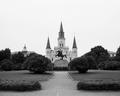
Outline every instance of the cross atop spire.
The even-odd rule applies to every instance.
[[[64,34],[62,22],[61,22],[59,35],[58,39],[65,39],[64,36]]]
[[[75,36],[74,35],[73,47],[73,48],[77,48]]]
[[[50,45],[49,36],[48,39],[46,49],[51,49]]]

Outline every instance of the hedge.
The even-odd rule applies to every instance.
[[[120,70],[120,62],[116,61],[103,61],[105,62],[101,62],[98,66],[99,69],[106,70]]]
[[[39,81],[28,81],[24,80],[20,81],[19,79],[19,81],[9,80],[0,80],[0,90],[3,91],[26,91],[39,90],[41,89],[41,83],[40,85]]]
[[[80,81],[77,85],[77,89],[80,90],[114,90],[115,91],[120,90],[120,81],[114,80],[84,80]]]

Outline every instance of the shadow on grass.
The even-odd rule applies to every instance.
[[[120,90],[86,90],[82,89],[78,90],[77,88],[78,91],[87,92],[93,92],[97,94],[97,93],[101,92],[105,93],[104,92],[106,93],[107,91],[108,93],[111,92],[120,92]]]
[[[18,93],[19,91],[19,93],[28,92],[33,92],[43,90],[41,89],[37,89],[33,90],[27,90],[23,91],[15,90],[0,90],[0,92],[14,92]]]
[[[87,74],[85,75],[96,74],[100,74],[100,72],[92,72],[80,73],[76,71],[74,72],[70,72],[70,74],[73,74],[78,75],[76,74],[81,75],[79,74],[84,75]]]
[[[27,72],[22,74],[33,75],[53,75],[53,73],[51,72],[37,73],[31,72]]]

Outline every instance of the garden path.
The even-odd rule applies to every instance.
[[[77,82],[73,81],[69,75],[67,71],[56,71],[58,72],[54,72],[54,74],[53,78],[46,82],[42,82],[42,89],[44,90],[29,92],[0,92],[0,96],[120,96],[120,92],[103,92],[87,91],[80,91],[76,90],[76,86]]]

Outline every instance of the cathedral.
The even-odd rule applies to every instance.
[[[55,64],[56,61],[56,63],[60,61],[62,62],[62,64],[64,63],[61,61],[64,61],[68,62],[73,59],[77,57],[77,48],[75,36],[74,35],[72,50],[69,50],[69,46],[68,48],[65,43],[65,38],[63,28],[62,22],[61,21],[60,30],[58,34],[58,46],[55,46],[53,51],[52,49],[51,49],[49,37],[48,38],[46,48],[46,57],[48,57],[52,62],[53,63]]]

